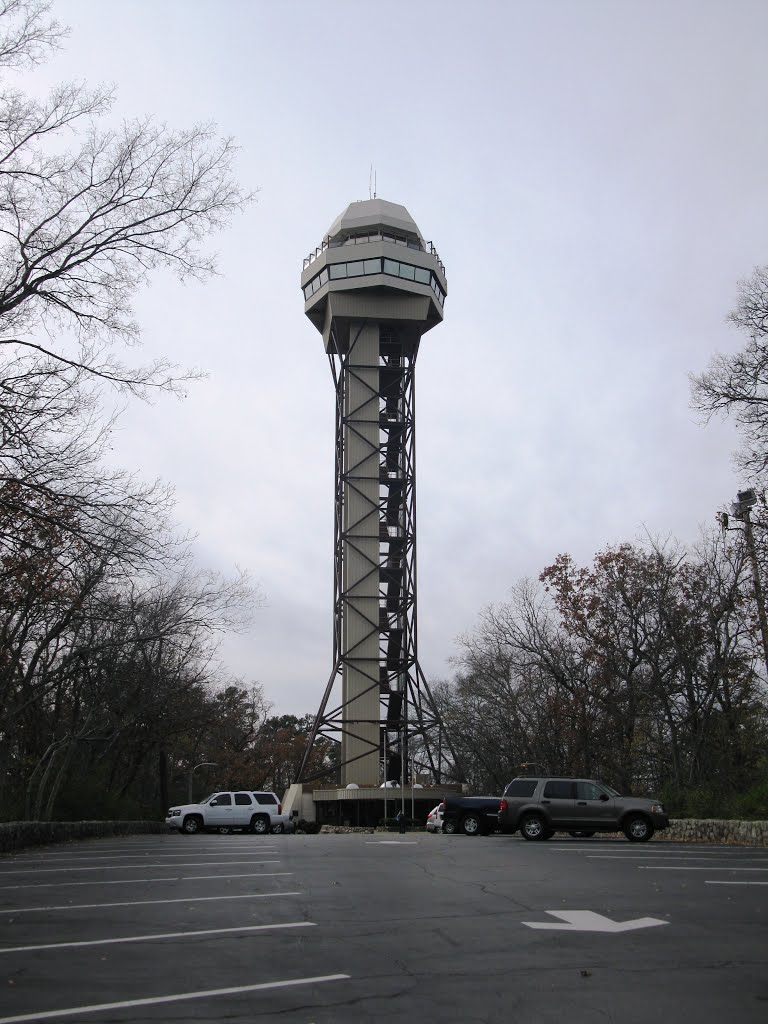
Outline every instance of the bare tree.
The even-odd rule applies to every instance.
[[[78,82],[56,87],[45,101],[38,101],[7,87],[0,90],[0,345],[47,359],[50,371],[81,367],[125,388],[140,392],[148,386],[172,387],[166,363],[131,369],[113,360],[107,349],[116,340],[135,341],[139,333],[131,308],[132,297],[151,271],[166,266],[185,278],[204,278],[215,272],[215,259],[199,247],[202,240],[225,223],[250,200],[231,175],[235,146],[230,138],[218,138],[211,123],[175,131],[146,117],[109,127],[105,119],[114,98],[109,90],[90,91]],[[56,22],[46,21],[49,4],[40,0],[7,0],[0,8],[0,68],[37,62],[64,34]]]
[[[701,789],[726,802],[759,781],[768,707],[765,690],[754,665],[760,665],[757,625],[751,610],[743,545],[732,544],[718,533],[705,536],[698,547],[689,552],[672,543],[649,540],[643,546],[624,544],[599,552],[590,567],[580,567],[564,554],[542,572],[539,586],[526,580],[514,587],[509,601],[486,607],[473,630],[461,638],[454,680],[433,690],[467,774],[466,780],[477,789],[495,789],[527,763],[539,771],[601,777],[627,789],[664,791],[683,807],[689,792]]]
[[[737,305],[728,318],[735,327],[746,335],[746,341],[742,349],[732,355],[716,354],[706,372],[691,377],[693,407],[703,414],[707,420],[718,414],[732,416],[742,435],[743,446],[736,456],[737,464],[750,476],[762,477],[768,467],[768,266],[756,268],[750,278],[740,282]]]
[[[72,82],[56,88],[42,102],[6,86],[0,89],[0,468],[0,483],[15,482],[13,511],[39,512],[37,497],[44,494],[49,511],[56,496],[66,505],[77,497],[94,524],[135,499],[141,506],[152,494],[120,474],[107,475],[97,466],[110,426],[98,424],[101,385],[142,397],[154,390],[178,391],[197,371],[180,371],[163,358],[142,366],[117,357],[116,348],[137,343],[140,332],[132,311],[132,299],[151,273],[165,267],[182,277],[200,280],[215,272],[215,259],[201,246],[207,235],[225,225],[250,199],[233,178],[234,143],[218,136],[210,123],[176,131],[145,117],[116,127],[107,121],[113,95]],[[34,65],[62,40],[65,31],[48,17],[49,4],[40,0],[6,0],[0,4],[0,70]]]
[[[217,657],[217,635],[244,626],[259,598],[242,574],[231,579],[198,570],[180,560],[173,572],[143,573],[139,578],[127,577],[122,564],[122,534],[116,534],[111,559],[80,555],[64,573],[61,558],[39,555],[5,573],[6,590],[0,592],[0,636],[5,657],[0,667],[0,763],[2,780],[27,790],[26,817],[50,818],[59,791],[70,775],[73,763],[98,773],[106,790],[123,796],[148,760],[156,767],[159,753],[176,737],[194,728],[196,708],[206,706],[199,716],[204,733],[222,718],[213,690],[224,678]]]
[[[215,713],[212,692],[225,678],[217,659],[217,635],[241,627],[256,596],[242,574],[230,579],[194,570],[186,545],[170,529],[171,494],[168,488],[104,467],[112,424],[101,412],[105,390],[147,398],[155,391],[179,392],[196,371],[181,371],[162,358],[143,365],[129,354],[141,335],[131,307],[137,292],[155,272],[167,270],[197,282],[215,273],[215,259],[204,247],[205,240],[251,200],[233,178],[234,144],[205,123],[176,131],[147,117],[118,124],[111,118],[112,92],[70,82],[39,101],[8,85],[8,71],[32,68],[62,41],[67,32],[50,17],[48,0],[0,0],[0,109],[0,785],[26,792],[26,815],[49,817],[68,780],[98,775],[105,789],[123,795],[150,763],[163,792],[167,745],[187,724]],[[175,712],[189,711],[183,727]]]
[[[21,68],[36,64],[52,49],[57,48],[62,40],[68,33],[57,21],[48,17],[52,5],[49,0],[1,0],[0,6],[0,67],[13,68]]]

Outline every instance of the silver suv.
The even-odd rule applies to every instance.
[[[220,833],[228,833],[237,830],[245,830],[258,834],[284,830],[287,818],[283,815],[280,800],[274,792],[234,791],[220,791],[212,794],[199,803],[171,807],[165,820],[167,825],[186,834],[193,834],[208,830],[214,830]]]
[[[597,833],[622,831],[629,841],[638,842],[650,840],[655,830],[668,827],[669,821],[661,803],[656,800],[623,796],[606,784],[593,780],[556,777],[524,777],[513,779],[506,788],[500,805],[499,824],[503,832],[513,833],[519,829],[525,839],[534,841],[547,840],[557,831],[566,831],[575,836],[590,837]]]

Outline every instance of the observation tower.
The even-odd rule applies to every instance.
[[[386,781],[412,785],[411,764],[440,784],[439,720],[417,658],[415,399],[415,365],[422,335],[441,323],[447,290],[445,269],[432,243],[425,240],[405,207],[376,198],[351,204],[333,223],[321,245],[305,259],[301,279],[307,316],[321,334],[335,387],[335,455],[333,663],[297,782],[310,782],[309,755],[318,734],[340,741],[341,787],[379,788]]]

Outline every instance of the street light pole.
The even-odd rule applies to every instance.
[[[405,789],[408,765],[407,760],[406,722],[404,719],[402,725],[400,751],[401,755],[400,776],[401,812],[404,819],[405,815]]]
[[[734,518],[743,522],[746,547],[751,568],[765,664],[768,674],[768,620],[766,613],[764,594],[762,585],[751,517],[751,509],[758,501],[754,490],[748,489],[737,493],[737,501],[731,505],[731,511]],[[720,519],[722,527],[727,530],[727,515],[721,515]]]
[[[203,766],[218,766],[218,763],[203,761],[191,768],[189,772],[188,787],[188,803],[193,803],[193,776],[196,769]]]
[[[411,757],[411,766],[410,770],[411,780],[411,817],[412,823],[415,818],[415,807],[414,784],[415,780],[414,776],[415,772],[415,756],[412,752]]]

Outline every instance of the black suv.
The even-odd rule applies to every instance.
[[[556,831],[567,831],[574,835],[589,837],[598,832],[623,831],[628,840],[638,842],[650,840],[655,830],[668,827],[669,821],[660,802],[649,799],[622,796],[608,785],[594,780],[549,777],[524,777],[514,779],[506,788],[499,808],[499,824],[503,832],[512,833],[519,829],[525,839],[533,841],[549,839]]]

